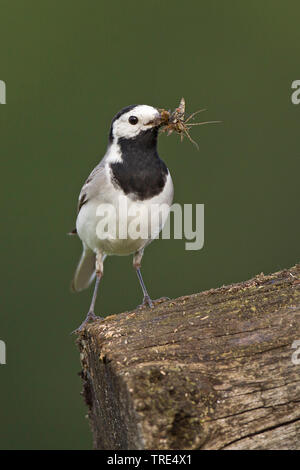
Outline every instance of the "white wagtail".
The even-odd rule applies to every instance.
[[[97,319],[94,310],[97,293],[100,281],[103,275],[103,262],[107,255],[128,255],[133,254],[133,265],[136,271],[144,296],[143,305],[153,306],[143,281],[140,269],[144,249],[160,232],[166,220],[168,214],[165,212],[163,217],[155,218],[149,231],[149,218],[147,214],[152,207],[163,205],[169,209],[173,199],[173,183],[168,169],[165,164],[160,158],[157,151],[157,141],[161,118],[160,112],[156,108],[146,105],[131,105],[118,112],[113,119],[110,127],[108,147],[104,157],[91,173],[81,190],[79,197],[76,229],[71,233],[77,233],[83,244],[83,253],[76,270],[72,285],[73,291],[79,291],[88,287],[96,275],[95,286],[90,308],[85,320],[76,331],[81,331],[87,322]],[[146,209],[146,216],[139,220],[141,224],[147,225],[146,230],[149,236],[137,238],[128,235],[124,238],[117,235],[102,237],[96,229],[100,219],[99,212],[99,207],[104,204],[119,208],[120,195],[126,200],[128,213],[133,213],[132,209]],[[117,218],[121,219],[122,214],[118,213]],[[139,229],[143,234],[143,226]]]

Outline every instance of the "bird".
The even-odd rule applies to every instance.
[[[108,256],[117,255],[122,256],[133,255],[133,263],[143,294],[142,306],[153,308],[153,302],[148,293],[141,272],[141,263],[145,248],[158,236],[167,219],[173,199],[174,188],[170,172],[163,160],[159,157],[157,146],[159,131],[162,124],[161,113],[157,108],[147,105],[130,105],[120,110],[113,118],[109,130],[107,150],[100,162],[92,171],[80,191],[77,210],[76,228],[70,233],[78,235],[82,242],[83,250],[71,286],[73,291],[77,292],[89,287],[95,278],[95,285],[89,310],[85,319],[75,332],[80,332],[90,323],[100,318],[95,315],[95,305],[100,282],[103,276],[104,259]],[[137,217],[129,214],[139,214],[139,229],[143,236],[133,236],[128,230],[120,237],[120,226],[117,231],[112,229],[113,222],[128,223]],[[101,208],[112,208],[113,215],[106,215],[107,224],[99,229],[99,223],[104,221],[104,213]],[[152,219],[149,215],[152,209],[157,216],[158,207],[165,207],[160,216]],[[119,205],[122,200],[123,206]]]

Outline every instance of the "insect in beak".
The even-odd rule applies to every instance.
[[[167,132],[167,136],[175,132],[180,135],[182,141],[185,135],[199,150],[198,144],[191,138],[189,131],[192,126],[198,126],[213,123],[218,123],[222,121],[206,121],[195,123],[190,121],[199,113],[205,111],[205,109],[198,110],[186,118],[185,117],[185,102],[184,98],[182,98],[179,105],[173,112],[162,109],[159,110],[161,118],[160,128],[162,132]]]

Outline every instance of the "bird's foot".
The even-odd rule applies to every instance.
[[[151,299],[149,296],[145,296],[143,300],[143,303],[139,305],[138,306],[137,308],[141,309],[147,307],[154,308],[155,305],[158,305],[166,301],[168,301],[171,299],[167,297],[162,297],[158,299],[152,300]]]
[[[97,317],[93,311],[89,311],[85,319],[79,327],[70,334],[77,334],[83,331],[87,324],[93,322],[97,320],[103,320],[103,317],[98,316]]]
[[[143,300],[142,304],[138,305],[137,309],[138,308],[141,309],[147,307],[153,308],[153,302],[149,296],[150,295],[145,295]]]

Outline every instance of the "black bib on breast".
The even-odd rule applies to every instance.
[[[137,137],[130,139],[121,138],[117,141],[121,149],[122,162],[118,162],[110,164],[113,178],[113,183],[120,187],[126,195],[131,193],[139,200],[144,200],[149,199],[159,194],[163,190],[167,178],[168,170],[165,164],[159,157],[157,150],[157,141],[158,129],[154,128],[140,133]]]

